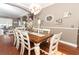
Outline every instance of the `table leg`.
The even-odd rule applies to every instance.
[[[35,47],[34,51],[35,49],[35,54],[38,55],[40,55],[40,45],[39,47],[40,43],[37,44],[35,43],[34,42]]]

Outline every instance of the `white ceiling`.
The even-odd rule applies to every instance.
[[[14,3],[13,4],[21,6],[25,8],[30,8],[28,7],[32,4],[35,4],[33,3]],[[54,4],[54,3],[34,3],[36,4],[40,5],[42,9],[43,8],[44,8],[50,5]]]
[[[0,4],[0,17],[4,17],[17,18],[22,16],[28,14],[29,6],[30,8],[31,3],[7,3],[3,4]],[[52,5],[52,3],[37,3],[42,7],[40,8],[44,8],[50,5]]]
[[[55,3],[57,1],[55,0],[56,1],[52,0],[0,0],[0,2],[7,3],[17,3],[15,2],[20,3]]]

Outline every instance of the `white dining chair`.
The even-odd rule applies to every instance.
[[[35,31],[39,34],[44,34],[42,35],[49,34],[50,33],[50,29],[41,28],[37,28],[33,27],[34,32]],[[36,44],[37,43],[34,43],[35,47],[35,51],[36,55],[40,55],[40,43]],[[47,43],[49,41],[49,37],[46,41]]]
[[[18,50],[21,42],[20,41],[19,35],[17,29],[14,29],[13,33],[14,31],[14,45],[15,45]]]
[[[33,30],[39,32],[37,33],[47,34],[45,33],[50,33],[50,29],[48,29],[36,28],[33,27]]]
[[[28,51],[28,55],[30,55],[31,51],[31,50],[35,49],[34,45],[33,47],[31,47],[30,40],[28,35],[28,31],[27,33],[26,31],[24,35],[21,31],[22,30],[18,30],[14,31],[16,32],[16,41],[15,39],[16,43],[16,48],[18,49],[21,43],[21,46],[20,55],[23,55],[25,50],[25,47]]]
[[[55,54],[58,50],[58,43],[61,37],[62,33],[61,31],[60,33],[56,34],[53,35],[50,40],[49,47],[47,47],[48,49],[48,51],[42,48],[40,50],[46,54],[49,55]]]
[[[17,39],[15,30],[13,30],[14,36],[13,45],[17,44],[16,43],[16,39]]]
[[[24,30],[26,28],[22,27],[17,27],[13,30],[14,38],[14,46],[16,43],[16,47],[18,50],[19,46],[19,38],[18,37],[17,30]]]
[[[35,28],[32,29],[39,31],[38,32],[38,34],[42,33],[43,34],[47,34],[51,33],[51,30],[49,29],[43,29],[39,28],[41,29]],[[48,42],[49,42],[50,38],[49,38],[45,41]]]
[[[23,27],[16,27],[16,29],[21,30],[25,30],[27,28]]]

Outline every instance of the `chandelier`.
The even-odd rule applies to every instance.
[[[35,4],[31,4],[29,9],[31,13],[35,14],[34,15],[38,14],[41,10],[41,9],[40,5]]]

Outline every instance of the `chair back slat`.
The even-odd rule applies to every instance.
[[[62,32],[58,34],[54,34],[52,38],[50,40],[50,45],[49,50],[49,54],[52,54],[52,49],[54,53],[54,51],[57,51],[58,47],[58,43],[61,37],[62,33]]]
[[[15,32],[15,37],[17,41],[16,41],[17,43],[16,43],[16,47],[18,50],[20,44],[21,44],[21,51],[20,51],[20,54],[23,54],[24,53],[24,49],[27,44],[27,49],[30,49],[30,40],[29,40],[28,32],[25,32],[25,34],[23,34],[21,30],[16,29],[14,31]],[[19,43],[20,43],[20,44]]]

